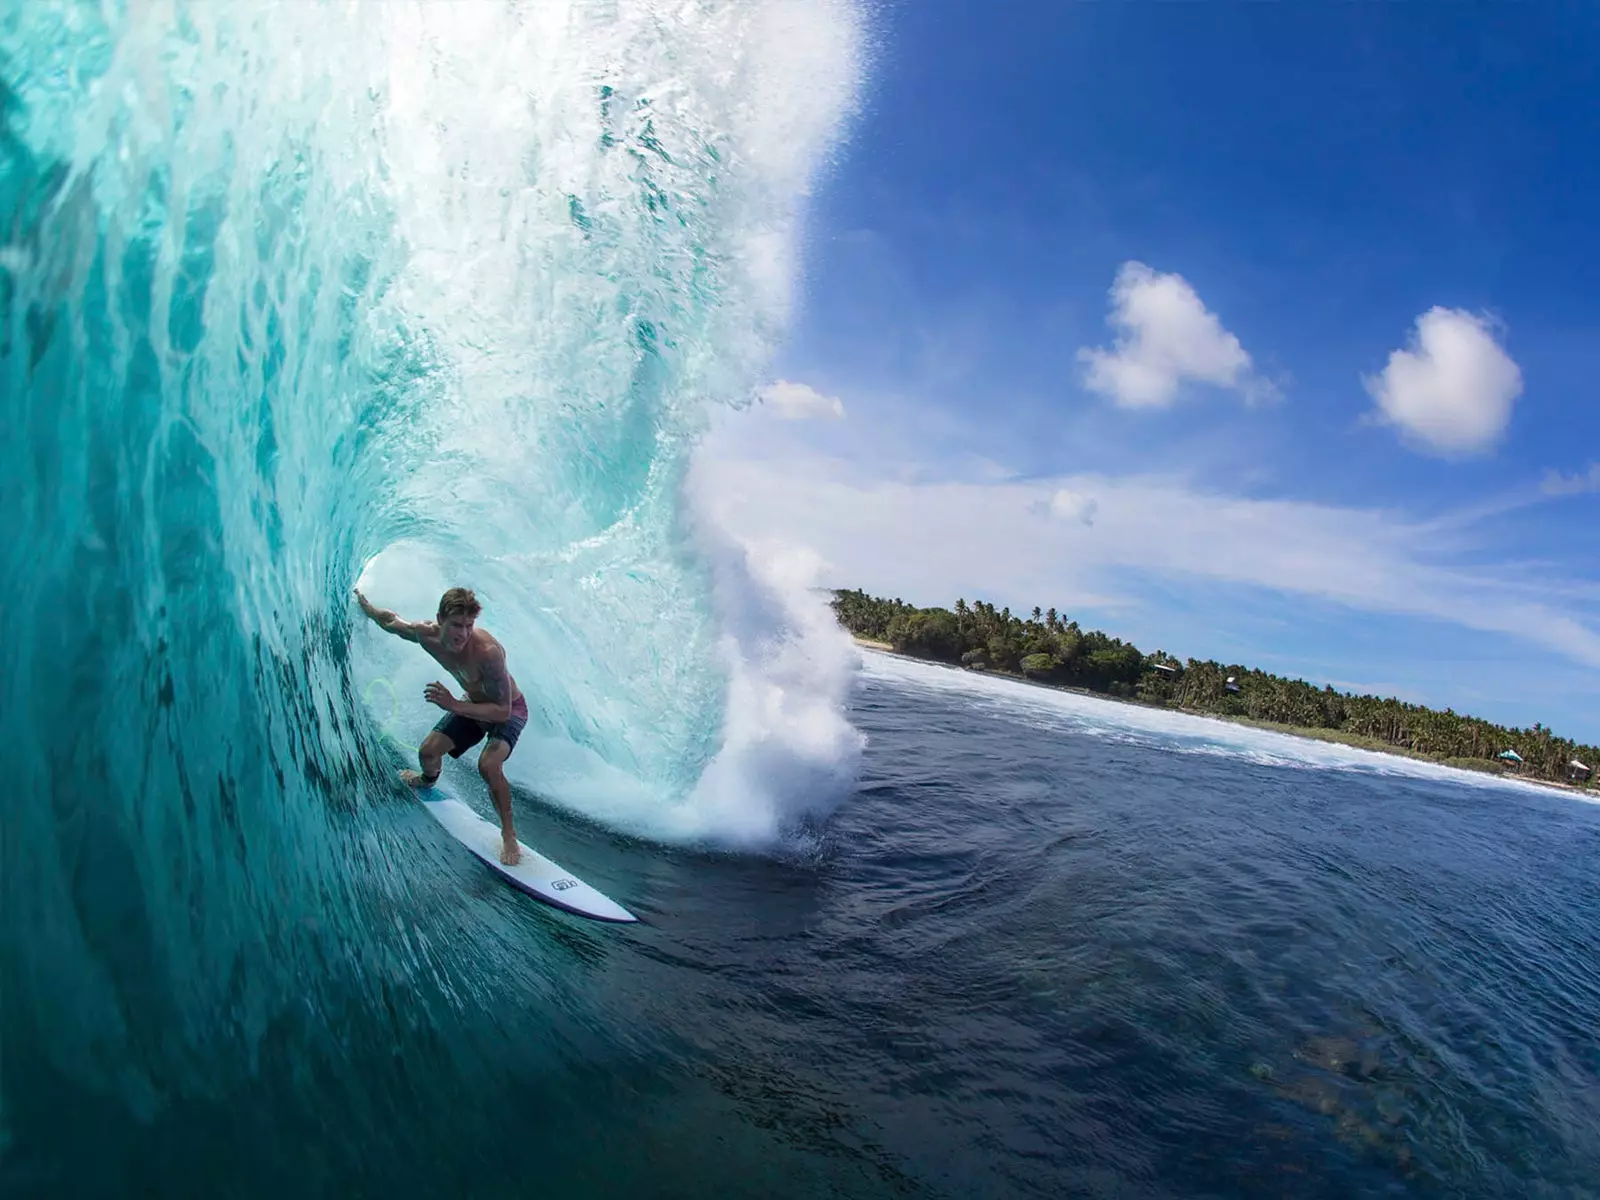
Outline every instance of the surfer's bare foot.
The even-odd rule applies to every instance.
[[[399,772],[399,777],[401,781],[414,788],[424,788],[433,786],[437,779],[428,780],[415,770],[406,769]]]
[[[521,857],[520,847],[514,835],[509,836],[503,836],[503,844],[500,857],[503,864],[510,866],[519,864]]]

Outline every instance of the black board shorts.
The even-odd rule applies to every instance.
[[[509,755],[528,720],[528,711],[524,697],[520,695],[513,701],[511,718],[504,723],[488,723],[458,714],[448,713],[432,728],[442,733],[451,741],[450,756],[457,758],[487,735],[490,741],[499,740],[506,742]]]

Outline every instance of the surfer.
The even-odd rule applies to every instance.
[[[479,757],[479,771],[489,787],[501,823],[502,841],[501,862],[515,866],[522,857],[513,823],[510,788],[502,769],[529,717],[525,699],[507,669],[504,647],[491,635],[474,624],[482,608],[471,590],[454,586],[442,595],[435,622],[405,622],[395,612],[375,607],[358,588],[353,590],[364,612],[383,629],[422,647],[461,683],[467,695],[458,700],[442,682],[430,682],[424,689],[424,699],[445,710],[445,715],[423,741],[419,749],[420,771],[402,770],[401,780],[414,787],[430,787],[437,781],[445,752],[455,758],[487,736],[488,740]]]

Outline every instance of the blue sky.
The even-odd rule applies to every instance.
[[[809,546],[825,561],[823,580],[933,604],[980,596],[1017,608],[1051,604],[1142,646],[1228,660],[1600,740],[1600,288],[1600,11],[1591,6],[997,5],[923,0],[876,8],[860,111],[813,200],[794,324],[764,403],[726,423],[708,448],[730,523],[746,536]]]

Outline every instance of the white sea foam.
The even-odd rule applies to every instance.
[[[1133,742],[1176,753],[1208,755],[1295,769],[1340,770],[1438,780],[1469,787],[1533,789],[1548,796],[1550,789],[1531,782],[1247,726],[1221,719],[1133,704],[866,650],[861,652],[861,670],[866,676],[908,687],[954,694],[1001,717],[1046,731],[1057,730],[1085,736]],[[1579,798],[1594,801],[1594,797],[1571,793]]]
[[[380,537],[364,576],[376,601],[425,617],[447,585],[476,587],[533,713],[508,774],[541,795],[639,834],[749,846],[771,841],[806,812],[827,807],[850,779],[861,740],[841,715],[849,677],[831,618],[790,582],[793,563],[728,543],[700,518],[686,482],[695,440],[715,405],[745,403],[764,382],[765,361],[789,318],[808,191],[849,115],[862,66],[862,21],[852,3],[759,0],[686,6],[646,1],[395,8],[378,31],[383,193],[408,256],[394,299],[440,365],[428,400],[394,444],[397,537]],[[418,698],[431,669],[362,636],[361,672],[395,682],[397,723],[418,736],[433,716]]]

